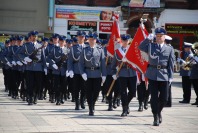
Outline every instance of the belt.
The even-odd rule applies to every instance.
[[[167,69],[167,66],[159,65],[150,65],[149,63],[149,67],[160,69]]]
[[[96,70],[100,69],[100,67],[85,67],[85,69]]]

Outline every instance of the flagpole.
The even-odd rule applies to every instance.
[[[116,80],[114,79],[112,82],[106,95],[108,97],[114,85]],[[122,62],[119,67],[116,74],[116,77],[118,77],[118,75],[124,63],[125,62]]]

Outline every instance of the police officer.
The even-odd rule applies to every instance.
[[[125,117],[126,115],[130,113],[129,106],[130,101],[136,96],[136,86],[137,78],[136,71],[130,66],[126,63],[126,60],[125,55],[129,45],[128,46],[130,38],[131,39],[130,35],[127,34],[121,35],[121,47],[117,49],[113,58],[112,65],[112,76],[115,81],[117,78],[116,74],[117,70],[117,67],[120,67],[121,63],[124,62],[118,75],[118,81],[121,86],[120,85],[121,93],[121,99],[123,111],[122,112],[121,117]],[[127,87],[128,89],[128,94],[127,91]]]
[[[82,77],[86,82],[85,81],[86,87],[86,94],[87,100],[89,107],[89,115],[92,116],[94,115],[94,111],[95,103],[99,94],[101,88],[101,84],[102,84],[105,82],[106,78],[106,74],[105,59],[104,52],[101,46],[97,45],[96,41],[97,37],[97,34],[92,32],[91,32],[87,35],[89,36],[88,41],[89,39],[89,46],[86,46],[81,53],[79,61],[79,65],[80,73],[82,76]],[[101,77],[102,75],[102,79]]]
[[[144,108],[147,109],[147,107],[145,106],[147,106],[145,102],[143,101],[145,101],[147,97],[146,98],[146,94],[148,90],[146,88],[146,84],[144,74],[143,74],[139,71],[137,69],[137,91],[139,106],[138,111],[141,112],[143,111],[143,102],[144,104]]]
[[[161,112],[163,108],[167,101],[168,91],[168,87],[169,83],[171,83],[173,78],[174,64],[174,49],[171,47],[165,44],[165,40],[166,30],[162,28],[157,28],[155,29],[156,39],[156,43],[150,43],[154,36],[153,34],[149,34],[147,38],[139,45],[139,49],[144,52],[146,52],[149,56],[149,66],[147,69],[145,76],[148,78],[150,87],[151,95],[151,107],[154,118],[153,126],[158,126],[160,125],[158,124],[162,122],[162,119]]]
[[[69,54],[68,61],[68,70],[70,77],[70,78],[74,78],[72,79],[74,92],[75,102],[75,110],[79,110],[79,105],[81,105],[81,108],[84,109],[85,109],[84,101],[85,99],[85,82],[82,77],[79,70],[78,64],[80,57],[80,55],[82,51],[85,46],[84,42],[86,33],[83,31],[79,31],[78,30],[77,35],[78,44],[74,44],[71,48],[71,50]],[[80,92],[80,96],[79,98],[79,94]]]
[[[25,66],[21,61],[19,57],[18,56],[18,52],[22,46],[23,45],[24,37],[20,36],[18,36],[17,39],[17,44],[18,48],[16,52],[15,53],[15,61],[17,65],[18,69],[17,68],[17,73],[18,77],[17,75],[18,82],[17,87],[21,86],[20,87],[20,96],[23,100],[24,101],[25,101],[27,96],[26,95],[25,79],[25,73],[24,75]]]
[[[192,103],[192,105],[198,105],[198,43],[197,45],[195,42],[194,47],[195,45],[194,50],[195,48],[194,52],[195,50],[193,57],[191,57],[191,59],[193,63],[191,63],[192,65],[191,71],[190,78],[192,82],[193,87],[196,95],[196,99],[195,103]]]
[[[50,63],[46,60],[47,72],[46,80],[45,85],[47,91],[48,89],[49,99],[50,103],[52,99],[52,91],[53,83],[52,78],[53,80],[52,73],[52,66],[48,64]],[[49,40],[49,42],[46,48],[45,49],[45,57],[47,58],[50,52],[54,47],[54,45],[52,37],[50,37]],[[44,92],[44,99],[46,99],[46,92]]]
[[[172,105],[172,97],[171,84],[169,84],[168,89],[168,93],[169,91],[168,96],[168,100],[166,105],[164,106],[167,107],[171,107]],[[172,47],[171,43],[172,39],[173,38],[167,35],[165,35],[165,41],[166,45],[167,45]]]
[[[102,43],[102,45],[106,45],[104,46],[104,51],[106,59],[106,63],[107,75],[106,80],[103,86],[102,94],[105,98],[106,93],[107,95],[108,90],[110,87],[113,80],[112,75],[112,71],[111,64],[112,66],[113,57],[107,55],[107,51],[106,44],[109,42],[107,40],[103,40]],[[117,108],[117,102],[116,104],[117,99],[120,94],[119,83],[118,81],[115,81],[115,85],[113,87],[112,91],[110,92],[108,97],[106,97],[106,99],[108,103],[108,111],[113,111],[113,108]],[[112,96],[113,94],[114,92],[114,97]]]
[[[42,88],[42,77],[43,71],[47,74],[46,60],[44,54],[44,46],[37,41],[38,37],[38,32],[36,31],[32,31],[28,34],[29,36],[29,42],[24,44],[23,45],[18,52],[18,55],[19,57],[26,66],[26,82],[28,97],[28,105],[37,104],[38,95],[40,91]]]
[[[178,102],[180,103],[186,103],[184,104],[190,103],[191,95],[191,87],[192,83],[190,77],[190,70],[185,70],[183,67],[188,59],[189,59],[189,56],[193,54],[191,50],[192,44],[187,42],[184,42],[184,47],[183,45],[184,50],[181,53],[181,57],[177,59],[177,62],[181,65],[180,72],[180,76],[182,76],[182,80],[183,96],[183,100],[181,101]]]
[[[10,90],[9,87],[10,86],[9,83],[9,71],[10,67],[5,63],[7,63],[6,59],[7,60],[6,56],[8,49],[8,48],[10,45],[10,40],[6,40],[5,42],[5,46],[3,50],[2,49],[0,57],[2,64],[3,62],[3,68],[2,66],[4,76],[4,80],[5,90],[6,92]]]
[[[52,71],[54,87],[53,85],[53,92],[55,92],[56,101],[56,105],[60,105],[62,100],[63,100],[63,94],[66,93],[67,79],[66,79],[67,61],[68,56],[67,49],[65,46],[65,42],[64,38],[63,38],[57,34],[54,34],[53,37],[53,41],[55,44],[54,48],[52,50],[48,56],[47,59],[50,65],[53,67]],[[58,42],[59,40],[59,44]]]

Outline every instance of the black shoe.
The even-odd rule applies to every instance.
[[[162,123],[162,116],[160,112],[158,115],[159,119],[159,123]]]
[[[179,103],[182,103],[189,104],[190,102],[186,100],[181,100],[183,101],[179,101]]]
[[[89,116],[94,116],[94,106],[93,105],[89,105]]]
[[[81,101],[81,108],[84,109],[85,109],[84,101]]]
[[[120,104],[120,99],[118,97],[117,101],[117,105],[119,108]]]
[[[79,100],[77,98],[75,101],[75,110],[79,110],[79,105],[80,107],[79,103]]]
[[[126,112],[122,112],[121,117],[123,117],[127,116],[127,112],[125,111]]]
[[[130,112],[130,108],[128,106],[127,110],[127,114],[131,113]]]
[[[144,109],[147,110],[148,108],[148,99],[147,97],[144,101]]]
[[[109,111],[113,111],[112,102],[112,100],[109,100],[108,112]]]
[[[116,109],[117,107],[116,99],[114,99],[113,102],[113,108]]]
[[[198,105],[198,102],[194,102],[196,103],[192,103],[191,105]]]
[[[58,101],[57,100],[56,105],[60,105],[62,104]]]
[[[159,126],[159,118],[158,114],[154,114],[154,119],[153,126]]]
[[[138,111],[141,112],[143,111],[143,104],[141,103],[139,103],[139,107]]]
[[[126,106],[123,107],[123,113],[122,111],[121,117],[123,117],[127,116],[129,108]]]

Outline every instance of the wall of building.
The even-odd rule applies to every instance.
[[[17,34],[25,34],[30,31],[33,30],[37,30],[40,32],[44,33],[49,32],[48,29],[48,0],[1,0],[0,5],[0,33]]]

